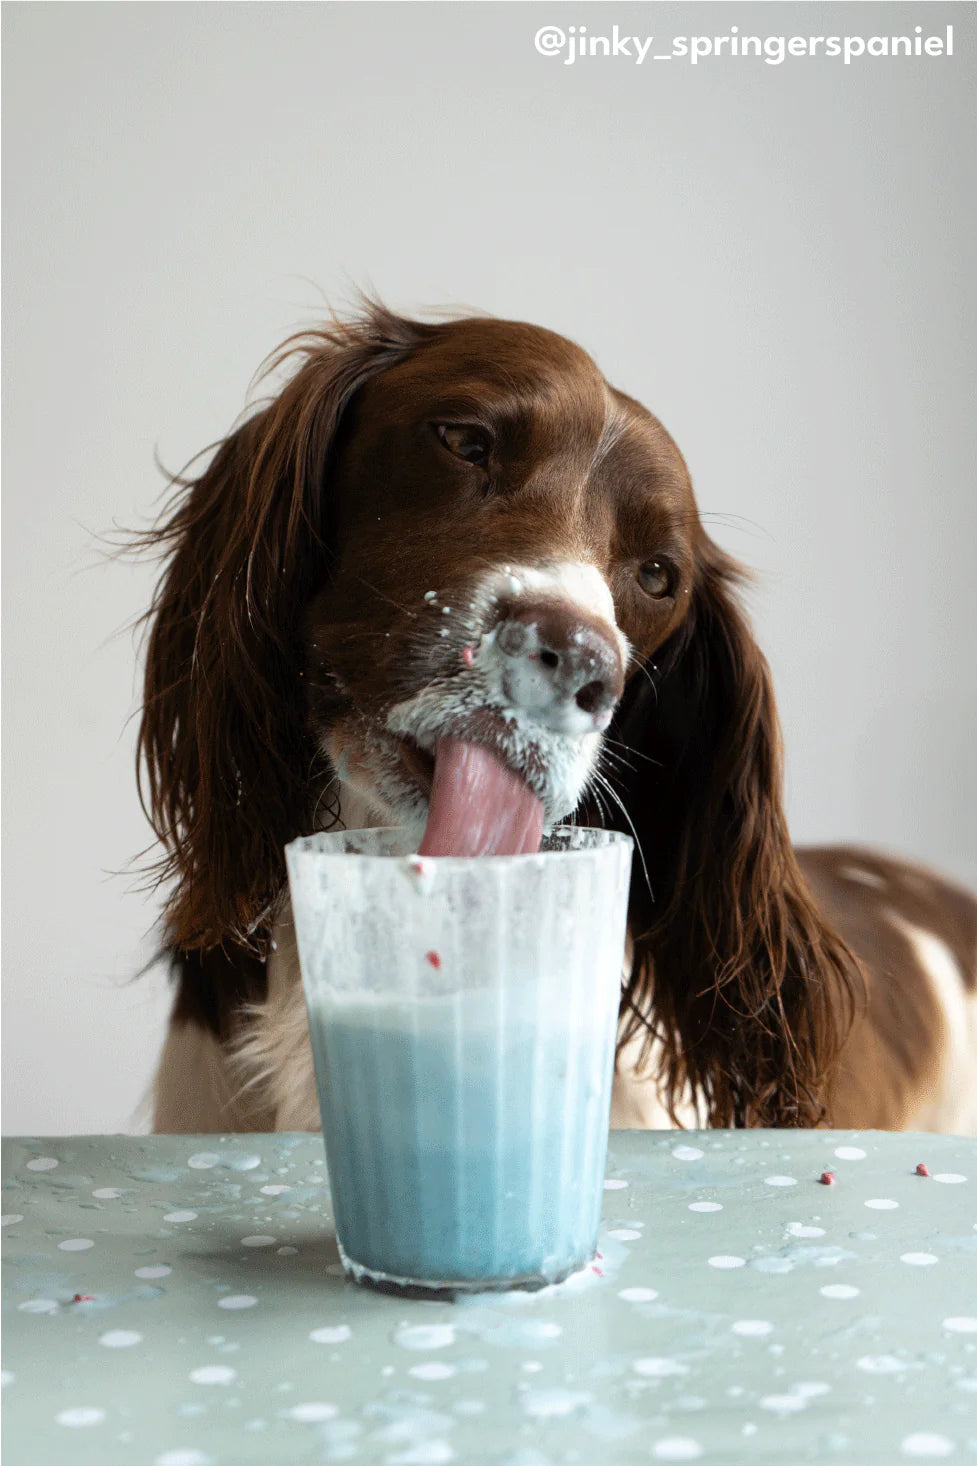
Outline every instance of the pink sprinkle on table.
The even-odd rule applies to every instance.
[[[464,648],[462,654],[462,658],[466,665],[470,667],[473,665],[475,658],[475,654],[474,647],[469,645]]]
[[[930,1173],[926,1164],[924,1163],[919,1163],[916,1167],[915,1173],[920,1176],[925,1177],[929,1177]]]
[[[427,962],[436,970],[440,970],[442,963],[440,956],[437,952],[432,950],[425,954]]]
[[[831,1185],[835,1184],[835,1173],[831,1171],[823,1171],[820,1177],[820,1184],[827,1185]]]

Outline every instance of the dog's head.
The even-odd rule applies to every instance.
[[[737,1036],[760,1028],[771,1033],[768,1091],[782,1093],[784,1062],[798,1063],[788,1009],[805,1025],[817,1006],[797,982],[819,961],[844,966],[812,910],[793,860],[782,814],[776,717],[765,664],[730,593],[739,571],[702,530],[684,460],[666,430],[644,407],[611,387],[588,355],[568,340],[534,326],[477,318],[423,325],[371,305],[358,318],[286,344],[298,367],[276,397],[226,439],[154,536],[171,554],[152,609],[140,753],[149,776],[149,809],[178,882],[168,908],[170,939],[183,951],[237,943],[261,947],[284,880],[283,844],[335,816],[337,794],[345,821],[411,824],[430,854],[516,852],[537,847],[542,826],[573,814],[633,831],[641,846],[631,907],[637,959],[628,998],[646,1022],[654,1008],[670,1058],[672,1091],[689,1078],[719,1115],[773,1114],[755,1105],[756,1078],[737,1070],[756,1062]],[[792,1114],[810,1117],[818,1107],[810,1077],[790,1088]]]
[[[696,547],[694,503],[683,460],[666,432],[648,412],[610,387],[586,353],[562,338],[532,326],[480,319],[448,323],[378,369],[359,389],[335,442],[320,526],[332,560],[303,618],[312,731],[342,786],[357,792],[370,819],[416,824],[430,853],[514,852],[538,842],[540,825],[571,815],[598,774],[599,752],[625,685],[688,614]]]

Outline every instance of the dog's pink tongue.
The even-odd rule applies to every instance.
[[[447,736],[438,741],[427,825],[418,853],[431,856],[465,856],[534,853],[540,849],[543,821],[543,804],[524,781],[482,745]]]

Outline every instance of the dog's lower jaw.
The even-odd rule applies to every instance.
[[[555,734],[506,713],[503,719],[496,709],[474,707],[446,708],[430,705],[426,692],[393,707],[379,727],[364,720],[337,726],[323,742],[323,749],[336,772],[341,810],[340,819],[321,828],[405,827],[416,844],[422,840],[428,813],[428,795],[405,769],[401,758],[404,739],[434,758],[440,737],[450,736],[485,743],[522,778],[542,801],[546,831],[571,816],[582,800],[597,767],[604,734],[598,731],[574,736]],[[478,718],[483,711],[492,721],[487,729]]]
[[[338,797],[316,826],[324,832],[358,829],[405,827],[416,844],[421,840],[427,815],[428,802],[425,795],[406,781],[396,759],[385,747],[387,740],[377,738],[364,719],[364,726],[339,725],[322,739],[322,750],[334,771]]]
[[[602,731],[571,735],[556,733],[538,726],[509,708],[463,702],[447,708],[432,701],[426,691],[393,707],[386,717],[386,732],[396,738],[406,738],[434,757],[439,739],[446,736],[485,744],[529,785],[542,802],[546,830],[570,816],[579,804],[597,766],[603,738]]]
[[[339,779],[338,807],[334,819],[321,827],[325,831],[331,831],[396,827],[405,826],[420,839],[426,814],[426,800],[420,810],[415,804],[393,805],[383,798],[373,786],[365,788],[357,782]]]

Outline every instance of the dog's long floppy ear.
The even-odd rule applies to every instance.
[[[630,1011],[626,1038],[638,1032],[647,1013],[663,1041],[663,1089],[673,1110],[687,1084],[704,1103],[712,1126],[810,1126],[823,1123],[826,1082],[864,988],[856,959],[814,908],[792,850],[783,809],[780,735],[768,668],[733,594],[744,572],[703,535],[689,619],[680,633],[628,687],[617,721],[617,737],[634,752],[622,795],[646,859],[651,890],[636,856],[631,916],[636,958],[625,1002]]]
[[[310,595],[330,573],[329,463],[345,410],[361,384],[417,347],[435,328],[397,318],[380,306],[368,303],[360,316],[287,341],[268,370],[297,358],[298,368],[276,398],[226,438],[201,476],[175,478],[180,494],[171,515],[141,539],[168,557],[150,610],[143,714],[137,749],[145,809],[167,853],[154,872],[159,880],[176,878],[167,908],[167,940],[180,951],[206,950],[229,941],[262,956],[270,910],[285,881],[283,845],[310,827],[310,772],[317,756],[305,724],[300,617]]]

